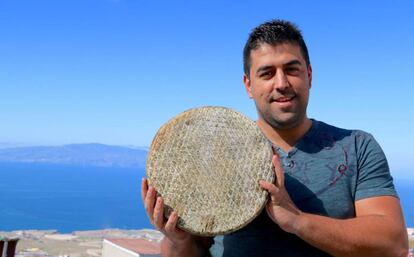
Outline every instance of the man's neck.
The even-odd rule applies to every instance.
[[[298,126],[288,129],[278,129],[273,127],[262,119],[257,120],[257,124],[266,137],[275,145],[276,145],[286,152],[287,152],[306,134],[312,125],[312,121],[306,117]]]

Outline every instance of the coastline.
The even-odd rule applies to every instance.
[[[60,257],[64,256],[79,257],[101,257],[103,240],[109,238],[124,238],[143,239],[152,242],[159,242],[162,238],[162,234],[156,230],[150,229],[131,230],[115,229],[106,229],[102,230],[74,231],[70,233],[60,233],[56,230],[27,230],[5,231],[0,231],[0,237],[13,238],[18,238],[19,240],[17,244],[15,257]]]
[[[64,256],[79,257],[101,257],[102,253],[103,239],[123,239],[127,238],[132,239],[143,239],[152,242],[160,242],[163,236],[160,232],[152,229],[127,230],[123,229],[104,229],[102,230],[96,230],[74,231],[70,233],[60,233],[56,230],[27,230],[5,231],[0,231],[0,237],[11,238],[18,238],[19,240],[17,244],[15,257],[60,257]],[[407,228],[407,234],[409,241],[410,253],[413,254],[414,248],[414,228]]]

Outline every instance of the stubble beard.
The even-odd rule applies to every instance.
[[[284,118],[276,116],[278,115],[276,114],[272,114],[270,110],[267,112],[260,112],[259,108],[256,106],[258,113],[259,117],[262,119],[273,128],[277,130],[286,130],[294,128],[299,126],[306,120],[307,116],[306,112],[307,104],[304,104],[306,105],[298,108],[300,109],[289,113],[289,117]],[[284,113],[280,115],[279,116],[287,115],[286,114],[288,113]]]

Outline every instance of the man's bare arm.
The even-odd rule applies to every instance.
[[[406,257],[408,252],[408,247],[407,236],[399,202],[397,198],[390,196],[380,196],[361,200],[356,202],[356,217],[344,220],[335,219],[311,214],[301,213],[291,231],[310,244],[331,254],[338,257],[347,257],[356,256],[373,257],[377,256],[390,257]]]
[[[271,219],[275,222],[285,231],[295,234],[310,244],[336,257],[349,257],[353,256],[374,257],[406,257],[408,252],[408,241],[403,217],[399,201],[396,197],[390,196],[379,196],[360,200],[355,203],[356,217],[344,220],[305,213],[299,210],[294,204],[284,186],[284,175],[277,155],[273,159],[277,181],[273,184],[263,181],[260,182],[261,186],[270,192],[271,198],[266,207],[268,213]]]

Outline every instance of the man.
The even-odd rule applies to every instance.
[[[207,256],[209,247],[213,256],[335,256],[394,257],[407,256],[408,248],[407,237],[401,209],[384,154],[374,138],[368,133],[337,128],[319,121],[308,119],[306,112],[312,79],[312,70],[306,45],[299,30],[290,22],[275,20],[261,25],[252,31],[244,49],[244,83],[248,94],[255,102],[258,113],[257,125],[274,146],[275,154],[272,160],[277,179],[274,184],[260,180],[260,186],[269,192],[271,197],[264,212],[251,223],[242,229],[221,238],[217,237],[213,244],[211,239],[192,236],[176,228],[177,214],[173,213],[167,221],[163,218],[163,201],[161,197],[156,198],[155,188],[149,187],[144,179],[142,186],[142,195],[148,215],[153,225],[165,234],[162,244],[163,256]]]

